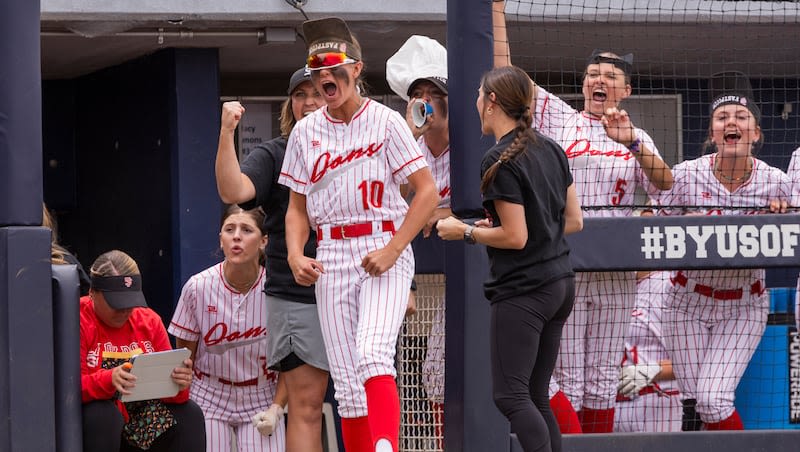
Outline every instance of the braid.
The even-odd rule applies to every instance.
[[[519,155],[527,151],[528,145],[536,142],[536,135],[531,127],[533,118],[530,107],[533,98],[532,83],[528,75],[519,68],[512,66],[507,66],[493,69],[483,76],[481,83],[481,88],[485,94],[494,93],[495,97],[494,101],[503,113],[516,121],[513,131],[515,132],[514,139],[510,145],[500,153],[498,160],[487,169],[483,176],[481,184],[481,191],[485,192],[493,181],[500,165],[514,159]]]

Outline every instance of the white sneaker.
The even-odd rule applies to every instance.
[[[394,452],[391,445],[390,441],[384,438],[382,438],[376,443],[375,448],[375,452]]]

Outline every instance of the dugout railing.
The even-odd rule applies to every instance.
[[[639,217],[604,219],[586,219],[586,230],[569,238],[574,266],[577,271],[611,271],[727,268],[794,267],[800,263],[800,214],[741,216],[668,217]],[[689,451],[701,446],[715,450],[756,450],[742,444],[764,446],[766,450],[792,450],[800,433],[786,430],[800,427],[792,417],[793,398],[791,389],[793,369],[789,355],[792,338],[798,338],[794,331],[793,300],[786,299],[772,306],[769,323],[760,347],[741,383],[737,398],[747,397],[748,401],[736,403],[749,429],[735,434],[711,432],[655,433],[642,434],[615,433],[604,435],[567,435],[564,440],[565,450],[594,450],[674,450],[676,444],[686,444]],[[422,369],[432,326],[437,312],[443,306],[446,292],[444,271],[435,271],[439,265],[447,265],[441,251],[443,244],[435,238],[414,241],[421,273],[417,278],[417,313],[406,320],[398,347],[398,384],[402,407],[401,448],[405,451],[441,451],[443,444],[437,441],[437,422],[422,380]],[[718,245],[729,241],[709,237],[700,247],[687,232],[704,228],[711,234],[734,234],[737,238],[740,228],[762,232],[758,250],[748,248],[732,257],[729,248],[721,249]],[[496,410],[493,406],[467,408],[472,411]],[[773,287],[767,290],[781,292],[785,297],[793,291]],[[450,309],[458,310],[461,306],[451,300]],[[512,437],[511,450],[520,450]],[[757,407],[753,399],[766,399]],[[754,431],[749,428],[762,429],[766,427],[774,430]],[[457,336],[465,333],[452,328]],[[746,246],[737,242],[737,248]]]

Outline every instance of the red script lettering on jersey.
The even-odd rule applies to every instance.
[[[311,177],[311,182],[315,183],[322,179],[329,169],[333,170],[343,165],[351,163],[363,158],[368,158],[378,153],[384,144],[371,143],[365,150],[363,147],[349,151],[346,155],[341,155],[331,159],[331,152],[326,152],[319,156],[314,164],[314,168]]]
[[[591,149],[591,143],[586,139],[579,139],[572,143],[565,151],[567,158],[576,158],[585,155],[594,156],[615,157],[627,160],[634,158],[633,154],[627,150],[617,150],[603,151],[595,149]]]
[[[214,346],[224,341],[231,342],[244,338],[253,338],[267,335],[267,330],[264,328],[259,326],[250,328],[243,332],[235,331],[228,333],[228,326],[223,322],[219,322],[209,329],[209,330],[204,337],[204,341],[207,346]]]

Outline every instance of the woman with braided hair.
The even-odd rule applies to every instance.
[[[484,156],[481,164],[483,201],[486,217],[471,226],[453,217],[438,221],[437,229],[440,237],[446,240],[464,240],[469,244],[480,243],[486,245],[490,263],[490,274],[484,286],[486,298],[491,301],[490,338],[494,401],[498,408],[509,420],[525,451],[561,451],[561,438],[558,426],[549,404],[548,387],[556,359],[563,325],[571,311],[574,299],[574,274],[568,257],[569,249],[564,236],[582,229],[582,215],[566,157],[560,146],[531,127],[532,118],[530,108],[533,85],[525,72],[513,65],[492,70],[483,76],[476,105],[481,119],[482,133],[495,136],[497,142]]]
[[[535,128],[558,143],[565,151],[570,165],[578,196],[586,217],[627,217],[633,215],[637,188],[643,190],[652,197],[672,186],[673,180],[669,166],[662,159],[654,141],[645,130],[635,126],[633,120],[623,108],[625,99],[632,95],[633,56],[598,49],[593,51],[586,62],[582,78],[583,107],[578,110],[539,84],[534,84],[532,110]],[[634,271],[601,271],[597,272],[581,272],[576,275],[576,297],[574,309],[564,328],[554,378],[578,414],[583,433],[609,433],[613,430],[614,414],[619,373],[619,350],[623,349],[631,311],[635,305],[636,276]],[[511,65],[511,56],[504,10],[505,2],[496,0],[493,4],[493,26],[495,67]]]

